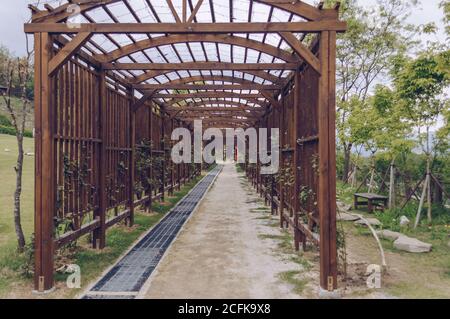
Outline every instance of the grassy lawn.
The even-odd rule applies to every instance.
[[[16,177],[14,167],[16,163],[18,150],[15,136],[4,135],[0,134],[0,174],[2,182],[0,188],[0,254],[0,259],[14,251],[17,243],[14,229],[13,216],[13,199],[15,188],[15,181]],[[22,224],[25,234],[28,241],[33,231],[34,192],[34,157],[25,156],[24,161],[23,183],[22,196]],[[34,152],[34,141],[30,138],[24,138],[24,148],[25,152]]]
[[[136,211],[135,224],[132,228],[119,224],[109,229],[107,233],[107,247],[101,251],[91,249],[86,236],[79,239],[75,247],[66,249],[58,254],[57,259],[66,263],[74,263],[80,265],[82,277],[82,289],[69,289],[65,287],[66,274],[57,274],[55,278],[57,291],[44,297],[49,298],[71,298],[85,289],[88,284],[94,280],[108,267],[113,263],[146,231],[160,220],[198,181],[200,177],[182,187],[181,191],[175,193],[173,197],[166,197],[166,203],[154,202],[152,215]],[[17,149],[14,136],[0,135],[0,172],[3,182],[1,196],[2,201],[0,217],[0,298],[32,298],[37,297],[31,294],[32,286],[32,277],[26,275],[23,269],[29,259],[27,254],[19,255],[16,251],[16,242],[12,214],[15,177],[14,166]],[[27,240],[29,243],[33,228],[34,172],[34,157],[25,157],[24,184],[22,199],[22,221]],[[25,139],[25,151],[33,151],[33,139]],[[4,152],[7,148],[11,152]]]

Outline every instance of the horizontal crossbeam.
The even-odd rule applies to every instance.
[[[274,85],[248,84],[227,85],[219,84],[220,85],[212,84],[169,84],[146,84],[134,85],[134,88],[142,90],[280,90],[282,86]]]
[[[256,108],[248,107],[244,108],[238,107],[168,107],[170,108],[166,108],[166,111],[172,112],[177,111],[198,112],[244,112],[248,111],[252,113],[261,113],[265,111],[265,109],[261,108]]]
[[[259,94],[242,94],[231,92],[201,92],[199,93],[194,93],[172,94],[157,94],[153,95],[153,98],[172,99],[204,98],[231,98],[250,99],[254,99],[265,98]]]
[[[295,70],[299,65],[295,63],[238,63],[216,62],[189,62],[185,63],[107,63],[102,66],[106,70],[174,70],[172,71],[181,70]]]
[[[264,33],[287,32],[297,32],[318,33],[324,31],[329,31],[344,32],[347,27],[347,23],[337,20],[320,20],[322,21],[299,22],[262,22],[240,23],[85,23],[81,24],[75,28],[64,23],[30,23],[26,24],[24,29],[26,33],[31,33],[42,32],[71,34],[81,32],[90,32],[99,34],[158,34],[177,33],[182,34],[187,33],[191,34],[196,33],[209,34],[214,33],[218,34],[233,33]]]

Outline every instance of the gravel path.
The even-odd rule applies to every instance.
[[[256,194],[243,184],[233,164],[226,164],[214,185],[172,246],[147,285],[148,289],[144,294],[143,298],[299,298],[300,296],[294,293],[291,286],[279,279],[279,273],[298,269],[298,265],[284,260],[276,253],[277,241],[266,237],[262,239],[261,234],[280,235],[280,230],[276,227],[270,227],[267,220],[262,218],[263,214],[254,210],[262,205],[258,202]]]

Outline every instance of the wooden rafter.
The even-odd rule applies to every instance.
[[[132,111],[135,112],[141,107],[150,99],[152,98],[152,96],[157,92],[155,91],[146,91],[144,95],[131,106]]]
[[[282,87],[275,85],[248,84],[229,85],[217,84],[173,84],[169,83],[167,84],[146,84],[134,85],[134,88],[141,90],[261,90],[280,90]]]
[[[239,112],[243,114],[260,113],[264,112],[266,110],[262,109],[248,107],[244,108],[236,107],[209,107],[203,106],[205,107],[170,107],[166,109],[169,112],[181,111],[186,112]]]
[[[241,109],[247,109],[254,110],[252,109],[260,110],[264,110],[264,107],[253,107],[246,104],[234,101],[224,100],[212,99],[203,102],[189,103],[186,105],[171,108],[175,109],[192,108],[196,109],[196,108],[209,106],[218,105],[227,105],[233,107],[235,107]]]
[[[203,2],[203,0],[198,0],[196,5],[189,18],[186,22],[188,23],[192,23],[198,12]]]
[[[218,76],[192,76],[170,81],[173,83],[188,83],[185,79],[190,82],[201,81],[221,81],[221,79],[227,79],[224,81],[232,82],[241,83],[240,80],[249,81],[247,82],[253,83],[251,81],[236,77]],[[271,82],[275,84],[283,84],[283,81],[277,77],[265,71],[249,70],[242,71],[242,72]],[[174,71],[170,71],[167,70],[163,71],[150,71],[143,74],[137,77],[133,82],[135,84],[139,84],[154,78],[158,76],[168,74]],[[232,79],[234,81],[228,81]],[[192,79],[192,81],[189,80]]]
[[[105,55],[96,55],[95,58],[100,61],[105,62],[112,62],[128,55],[141,51],[161,46],[180,43],[195,42],[208,42],[234,45],[248,48],[265,53],[272,56],[280,59],[286,62],[298,62],[298,58],[290,53],[274,46],[253,40],[231,35],[215,34],[174,34],[140,41],[125,46],[119,49],[113,51]]]
[[[173,4],[172,0],[166,0],[166,2],[170,9],[174,18],[177,23],[182,23],[182,22]],[[183,21],[184,23],[184,20]]]
[[[57,72],[61,66],[67,62],[89,39],[92,34],[88,32],[80,32],[58,52],[58,54],[50,60],[49,65],[49,75],[51,76]]]
[[[313,68],[320,74],[321,68],[319,59],[298,39],[291,33],[289,32],[280,32],[280,36],[286,41],[299,56],[301,58]]]

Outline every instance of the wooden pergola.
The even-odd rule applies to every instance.
[[[281,226],[294,229],[296,250],[308,241],[320,246],[320,286],[330,291],[337,287],[336,228],[335,99],[335,72],[336,32],[345,32],[346,24],[338,19],[339,4],[330,9],[296,0],[231,0],[227,1],[201,0],[68,0],[56,9],[47,4],[41,7],[30,6],[33,21],[25,25],[25,32],[35,34],[35,112],[36,134],[35,219],[35,289],[48,292],[54,285],[54,251],[86,234],[92,234],[93,248],[105,248],[107,228],[125,219],[132,226],[135,207],[139,204],[149,208],[153,200],[159,200],[200,172],[201,168],[187,164],[174,165],[169,159],[171,131],[178,126],[193,129],[192,121],[203,116],[206,127],[257,127],[280,128],[282,149],[280,153],[281,173],[291,172],[293,183],[285,183],[274,177],[260,174],[260,165],[245,165],[247,174],[261,194],[280,216]],[[152,166],[142,168],[142,156],[154,159]],[[158,181],[150,184],[145,182],[150,179]]]

